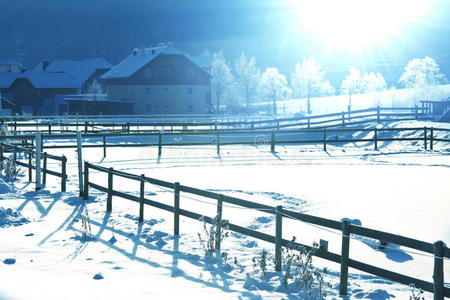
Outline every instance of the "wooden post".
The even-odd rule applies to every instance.
[[[217,150],[217,155],[220,156],[220,135],[218,132],[216,136],[217,146],[216,144]]]
[[[174,235],[178,236],[179,234],[179,221],[180,201],[180,186],[179,182],[175,182],[174,185]]]
[[[13,161],[14,165],[16,163],[17,157],[17,146],[14,146]]]
[[[17,121],[15,121],[14,124],[14,135],[17,135]]]
[[[380,123],[380,108],[381,107],[377,106],[377,122]]]
[[[343,220],[342,223],[342,242],[341,259],[341,263],[340,286],[340,295],[347,295],[348,273],[349,250],[350,224],[349,220]]]
[[[52,133],[51,128],[51,124],[49,121],[48,126],[48,134],[50,135]]]
[[[310,128],[311,122],[310,121],[310,117],[308,117],[307,120],[307,128]]]
[[[113,181],[113,169],[114,168],[110,167],[108,173],[108,182],[107,201],[107,212],[111,212],[112,210],[112,199]]]
[[[427,140],[427,129],[428,128],[424,127],[424,149],[427,150],[427,143],[428,145]]]
[[[36,134],[36,152],[35,150],[36,156],[36,177],[35,175],[36,181],[36,190],[40,190],[41,188],[41,155],[42,147],[41,149],[42,143],[41,145],[42,137],[41,132],[37,131]]]
[[[32,182],[32,151],[28,151],[28,172],[29,182]],[[46,180],[45,176],[46,172],[46,163],[47,165],[46,158],[46,153],[44,153],[44,157],[43,174],[43,182],[44,186],[46,184]]]
[[[271,152],[274,153],[275,153],[275,133],[273,130],[271,133]]]
[[[276,215],[276,222],[275,243],[275,271],[281,271],[282,267],[281,260],[281,250],[282,230],[282,207],[281,205],[276,207],[275,211]]]
[[[160,157],[162,153],[162,134],[163,133],[159,132],[158,137],[158,157]]]
[[[342,118],[341,116],[342,122],[342,126],[345,127],[345,112],[342,112]]]
[[[434,134],[434,130],[432,126],[430,129],[430,150],[433,150]]]
[[[62,171],[61,188],[61,192],[65,192],[66,190],[67,170],[66,172],[66,169],[67,159],[63,154],[62,159]]]
[[[103,156],[105,159],[106,155],[106,135],[103,135]]]
[[[79,192],[80,198],[83,194],[83,190],[85,186],[83,183],[83,169],[82,162],[83,164],[82,155],[82,143],[81,132],[79,131],[77,131],[77,150],[78,168],[79,188]],[[86,168],[86,163],[85,166]]]
[[[140,179],[140,199],[139,197],[140,202],[139,219],[138,223],[143,223],[144,215],[144,192],[145,175],[143,174],[141,174]]]
[[[216,221],[217,229],[215,233],[215,250],[220,250],[221,246],[221,240],[220,242],[221,236],[221,228],[223,224],[222,221],[222,215],[223,199],[223,195],[219,193],[218,197]]]
[[[83,200],[88,200],[89,195],[88,190],[89,170],[89,166],[88,162],[84,162],[84,183],[83,196]]]
[[[4,152],[3,145],[0,145],[0,162],[3,162],[4,158]]]
[[[417,121],[418,117],[418,107],[419,106],[415,105],[415,118]]]
[[[374,142],[375,150],[378,150],[378,131],[376,127],[374,130]]]
[[[433,282],[434,300],[444,300],[444,272],[443,267],[444,243],[441,241],[436,241],[434,244],[434,263]]]
[[[325,151],[327,150],[326,145],[327,137],[326,128],[323,128],[323,150]]]
[[[88,132],[88,121],[85,121],[85,134],[89,133]]]

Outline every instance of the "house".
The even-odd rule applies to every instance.
[[[27,71],[22,73],[4,72],[0,72],[0,92],[3,98],[5,107],[15,113],[21,114],[26,113],[37,115],[57,113],[58,109],[55,103],[55,95],[75,94],[80,88],[79,83],[72,77],[65,73],[38,72],[34,71]]]
[[[42,72],[63,72],[73,77],[80,85],[80,93],[84,94],[89,92],[89,88],[95,80],[104,87],[104,82],[100,78],[102,75],[112,68],[112,66],[109,62],[102,58],[93,58],[95,59],[75,60],[57,60],[53,61],[43,60],[37,66],[33,68],[33,71]]]
[[[8,58],[1,61],[0,62],[0,72],[8,72],[19,73],[22,71],[23,67],[21,63],[14,59]]]
[[[209,73],[169,43],[161,44],[157,47],[138,49],[134,49],[131,54],[101,77],[106,80],[107,92],[107,98],[114,100],[123,100],[134,102],[134,114],[203,114],[212,112],[210,92],[210,77]]]

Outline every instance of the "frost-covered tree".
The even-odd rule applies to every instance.
[[[405,68],[405,72],[400,76],[398,83],[403,86],[407,88],[414,88],[416,91],[416,95],[420,97],[432,97],[436,90],[436,86],[443,83],[447,82],[445,75],[440,72],[439,65],[435,61],[435,60],[427,56],[424,59],[416,58],[410,61]]]
[[[329,82],[324,80],[324,75],[326,73],[322,71],[320,66],[315,61],[313,57],[307,58],[309,59],[304,59],[301,65],[297,63],[294,71],[291,76],[291,85],[292,91],[295,97],[307,98],[307,111],[310,115],[311,111],[311,106],[310,101],[311,97],[315,96],[319,96],[323,94],[330,94],[334,93],[334,90]]]
[[[273,105],[273,112],[275,116],[277,113],[277,108],[276,104],[277,100],[288,97],[291,92],[288,86],[287,81],[285,76],[279,73],[277,68],[272,68],[268,67],[262,75],[261,80],[259,87],[261,95],[266,98],[272,101]]]
[[[364,92],[376,92],[383,91],[387,89],[387,85],[383,77],[380,73],[376,73],[370,72],[371,73],[366,73],[364,74],[362,79],[363,83],[363,88]]]
[[[229,66],[226,61],[221,51],[212,55],[211,80],[211,86],[212,94],[216,101],[217,114],[220,114],[220,108],[221,102],[230,92],[233,86],[234,79]]]
[[[348,106],[348,110],[351,110],[351,97],[353,94],[361,92],[363,88],[363,81],[359,70],[353,67],[350,69],[350,73],[342,83],[341,88],[341,94],[348,94],[349,98]]]
[[[245,101],[247,110],[249,108],[250,102],[254,97],[258,86],[261,75],[256,63],[255,57],[248,59],[244,53],[241,53],[240,57],[234,62],[234,71],[236,82],[236,87],[239,94]]]
[[[88,85],[87,89],[87,93],[90,94],[97,96],[95,95],[103,94],[103,88],[101,84],[95,79],[93,79],[90,85]]]

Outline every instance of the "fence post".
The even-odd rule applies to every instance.
[[[424,149],[427,150],[427,143],[428,145],[427,140],[427,127],[424,127]]]
[[[62,171],[61,188],[61,192],[65,192],[66,190],[67,170],[66,172],[66,169],[67,159],[63,154],[62,159]]]
[[[381,107],[377,106],[377,122],[380,123],[380,108]]]
[[[51,124],[49,121],[48,126],[48,134],[50,135],[52,133],[51,128]]]
[[[79,191],[80,198],[83,194],[83,190],[85,186],[83,183],[83,179],[82,152],[82,147],[81,132],[79,131],[77,131],[77,151],[78,167],[79,187]],[[86,166],[86,162],[85,165]],[[86,167],[85,168],[86,171]]]
[[[276,222],[275,243],[275,271],[281,271],[282,267],[281,260],[281,250],[282,230],[282,206],[280,205],[281,206],[277,206],[275,211],[276,213]]]
[[[326,128],[323,128],[323,150],[325,151],[327,150],[326,146],[326,142],[327,138]]]
[[[275,133],[273,130],[271,133],[271,152],[274,153],[275,151]]]
[[[175,182],[174,185],[174,235],[178,236],[179,234],[179,220],[180,200],[180,186],[179,182]]]
[[[376,127],[374,130],[374,144],[375,150],[378,150],[378,131]]]
[[[88,191],[89,185],[88,187],[89,175],[89,166],[88,162],[84,162],[84,183],[83,196],[83,200],[88,200],[89,195]]]
[[[434,300],[444,300],[444,283],[443,262],[444,248],[445,244],[441,241],[436,241],[434,244],[434,263],[433,282]]]
[[[0,162],[3,162],[4,158],[4,152],[3,145],[0,145]]]
[[[221,194],[218,195],[216,222],[216,229],[217,229],[215,233],[215,250],[220,250],[221,246],[221,229],[223,224],[222,221],[222,215],[223,199],[223,195]]]
[[[415,118],[417,121],[418,117],[418,107],[419,106],[415,105]]]
[[[42,138],[41,134],[38,130],[36,133],[36,152],[35,150],[36,156],[36,177],[35,175],[36,181],[36,190],[40,190],[41,188],[41,154],[42,148],[41,150],[42,143],[41,145]]]
[[[430,129],[430,150],[433,150],[434,134],[434,130],[432,126]]]
[[[162,153],[162,134],[160,131],[158,134],[158,157],[160,157]]]
[[[106,155],[106,135],[103,135],[103,156],[105,159]]]
[[[28,172],[29,182],[32,182],[32,151],[28,151]],[[47,161],[46,163],[46,153],[44,153],[44,160],[43,171],[44,169],[43,176],[43,183],[45,186],[46,182],[46,178],[45,174]]]
[[[342,112],[342,126],[345,127],[345,112]]]
[[[307,117],[307,128],[310,128],[311,124],[310,119],[310,117]]]
[[[111,212],[112,210],[112,199],[113,181],[113,169],[111,166],[108,171],[108,182],[107,201],[107,212]]]
[[[140,202],[139,219],[138,223],[142,223],[144,218],[144,188],[145,178],[144,174],[141,174],[140,179],[140,199],[139,197]]]
[[[217,155],[220,156],[220,135],[218,132],[216,135],[216,143],[217,151]]]
[[[340,295],[347,295],[348,272],[349,250],[350,224],[349,220],[343,220],[342,223],[342,239],[341,260],[341,264],[340,285]]]
[[[85,121],[85,134],[89,133],[88,132],[88,121]]]

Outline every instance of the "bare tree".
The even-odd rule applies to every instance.
[[[351,111],[351,97],[353,94],[361,92],[361,91],[363,87],[363,81],[360,74],[360,71],[355,68],[351,68],[350,73],[343,82],[341,86],[341,94],[349,94],[348,110]]]
[[[239,95],[243,97],[245,100],[247,111],[249,108],[251,99],[254,95],[258,87],[259,80],[261,76],[260,71],[256,65],[256,61],[254,57],[248,59],[244,53],[242,52],[240,56],[234,63],[234,71],[236,80],[236,84],[238,91]]]
[[[213,62],[212,61],[211,75],[211,84],[212,94],[215,98],[217,103],[216,110],[217,108],[217,114],[221,114],[220,113],[221,100],[229,93],[232,88],[233,83],[234,79],[229,66],[228,66],[222,52],[212,54]]]

